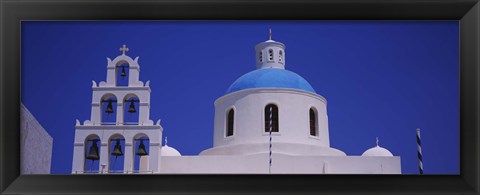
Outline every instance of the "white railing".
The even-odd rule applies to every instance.
[[[143,122],[93,122],[93,125],[143,125]]]

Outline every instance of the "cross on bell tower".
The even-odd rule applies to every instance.
[[[159,173],[159,167],[158,163],[161,149],[162,128],[159,119],[155,124],[150,118],[150,98],[151,90],[149,85],[151,81],[142,82],[139,78],[140,73],[139,56],[133,59],[125,53],[130,49],[124,44],[118,50],[122,53],[113,59],[107,58],[107,73],[106,80],[98,83],[92,80],[92,94],[91,115],[90,120],[85,120],[82,125],[77,119],[75,130],[74,154],[72,168],[72,173],[83,173],[87,172],[100,173]],[[123,81],[123,77],[129,77],[125,79],[127,85],[120,85],[119,82]],[[102,171],[97,167],[102,164]]]
[[[122,53],[122,55],[125,55],[126,52],[129,51],[129,47],[128,49],[124,43],[123,45],[120,49],[119,47],[119,51],[123,52]]]

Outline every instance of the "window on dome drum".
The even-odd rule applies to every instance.
[[[279,62],[282,62],[283,60],[283,53],[280,49],[279,54]]]
[[[233,135],[234,127],[234,110],[232,109],[230,109],[227,115],[227,123],[226,134],[227,138],[228,136],[232,136]]]
[[[271,48],[269,51],[269,60],[272,61],[273,59],[273,51]]]
[[[262,62],[263,60],[263,56],[262,52],[259,52],[259,61]]]
[[[276,105],[272,104],[268,104],[265,108],[264,114],[265,122],[265,132],[270,132],[270,125],[272,129],[272,132],[279,132],[279,125],[278,108]]]
[[[310,120],[310,135],[313,136],[317,136],[317,130],[316,113],[314,109],[310,108],[309,114]]]

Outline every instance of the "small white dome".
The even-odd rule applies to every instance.
[[[161,148],[161,156],[181,156],[180,152],[174,148],[170,147],[167,145],[166,145]]]
[[[362,155],[363,156],[393,156],[393,154],[388,150],[384,148],[377,145],[378,146],[369,149],[365,151]]]

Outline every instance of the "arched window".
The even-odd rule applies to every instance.
[[[283,62],[283,52],[281,49],[279,52],[279,62]]]
[[[263,60],[263,54],[260,50],[259,55],[259,61],[262,62]]]
[[[310,108],[309,115],[310,121],[309,119],[310,123],[310,135],[313,136],[317,136],[318,134],[317,122],[317,118],[316,114],[317,115],[314,109],[312,108]]]
[[[271,49],[269,49],[269,60],[272,61],[273,61],[273,50]]]
[[[233,135],[234,127],[234,112],[233,108],[231,109],[230,109],[227,115],[227,119],[226,134],[227,137]]]
[[[272,129],[271,131],[274,132],[279,132],[279,125],[278,108],[276,105],[272,104],[268,104],[265,108],[264,112],[265,126],[265,132],[270,132],[270,131],[270,127]]]

